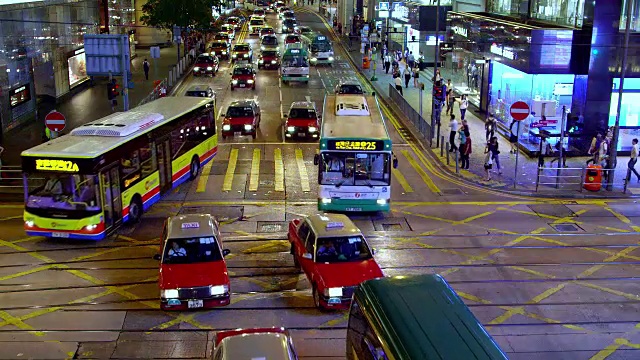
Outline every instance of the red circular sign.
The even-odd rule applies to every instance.
[[[511,115],[513,119],[517,121],[521,121],[525,119],[529,116],[530,112],[530,109],[528,104],[522,101],[517,101],[511,105],[510,112]]]
[[[58,132],[63,130],[66,125],[66,120],[65,116],[61,113],[56,111],[52,111],[45,116],[45,125],[49,130]]]

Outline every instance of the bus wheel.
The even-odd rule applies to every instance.
[[[200,166],[199,161],[195,158],[193,158],[191,163],[190,166],[190,180],[192,180],[196,178],[198,174]]]
[[[133,197],[129,206],[129,221],[135,223],[139,222],[143,212],[143,208],[141,199],[139,195],[137,195]]]

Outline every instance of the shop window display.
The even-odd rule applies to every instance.
[[[531,8],[531,17],[537,19],[551,22],[560,25],[575,27],[582,27],[584,12],[584,0],[533,0]]]
[[[624,91],[622,97],[620,116],[620,130],[618,146],[618,151],[629,151],[632,138],[640,138],[640,108],[636,105],[640,103],[640,79],[636,78],[626,78],[624,82]],[[613,126],[615,125],[619,95],[618,93],[619,85],[619,77],[613,80],[608,126]]]
[[[453,90],[456,96],[466,95],[470,103],[477,107],[480,107],[480,96],[481,84],[483,77],[483,66],[476,64],[476,60],[483,59],[477,55],[465,50],[457,49],[447,54],[443,65],[440,69],[442,76],[445,80],[451,79]]]

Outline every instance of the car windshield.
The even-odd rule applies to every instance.
[[[264,21],[259,19],[254,19],[250,21],[250,25],[256,26],[257,25],[263,25],[264,23]]]
[[[187,91],[186,95],[188,96],[195,97],[208,97],[208,95],[206,91]]]
[[[371,259],[371,253],[367,245],[362,236],[357,236],[322,238],[318,239],[316,247],[316,262],[320,262],[331,263],[340,262],[359,261]]]
[[[264,10],[254,10],[254,14],[257,15],[261,16],[264,15]]]
[[[220,261],[223,259],[220,249],[215,237],[211,236],[209,237],[199,237],[179,239],[171,239],[166,243],[163,260],[164,264],[187,264]]]
[[[283,57],[282,63],[284,67],[306,67],[310,65],[306,56],[296,55],[297,56],[290,55]]]
[[[239,19],[234,17],[230,17],[229,19],[228,17],[228,23],[230,24],[234,24],[238,22],[239,20]]]
[[[262,34],[274,34],[275,32],[273,28],[262,28],[261,31]]]
[[[197,63],[202,63],[213,64],[214,62],[214,58],[210,56],[199,56],[197,59]]]
[[[226,49],[227,47],[227,46],[226,42],[222,41],[218,41],[211,44],[211,48],[220,49]]]
[[[100,203],[98,177],[94,175],[35,173],[26,174],[28,190],[26,208],[35,215],[49,216],[53,213],[69,215],[63,217],[74,217],[70,214],[76,212],[81,217],[85,217],[93,213],[99,213],[101,208]],[[47,161],[51,164],[57,160],[37,160],[40,161]],[[56,166],[52,165],[44,164],[44,166]]]
[[[320,167],[320,181],[321,185],[351,186],[386,186],[390,185],[390,176],[391,170],[389,153],[364,153],[342,152],[323,152]]]
[[[363,91],[361,86],[360,85],[352,84],[344,84],[339,87],[339,94],[363,94]]]
[[[239,67],[238,68],[234,68],[233,73],[235,75],[250,75],[254,72],[253,71],[251,68]]]
[[[291,109],[289,114],[289,118],[296,119],[315,119],[316,117],[316,112],[312,109],[298,108],[295,108]]]
[[[267,50],[262,52],[262,56],[267,57],[276,57],[277,55],[277,51],[276,51]]]
[[[331,51],[331,44],[326,42],[321,42],[319,43],[313,43],[311,47],[311,50],[315,52],[324,52]]]
[[[287,27],[294,27],[296,25],[296,21],[292,19],[287,19],[283,21],[283,25],[285,25]]]
[[[299,29],[300,33],[304,34],[309,33],[313,32],[312,31],[310,28],[306,27],[300,27]]]
[[[300,38],[298,36],[292,35],[294,36],[287,36],[286,38],[287,42],[300,42]]]
[[[233,118],[242,117],[253,117],[253,112],[251,107],[229,107],[226,116],[229,117]]]
[[[287,18],[291,18],[295,17],[295,16],[294,12],[290,11],[286,11],[283,13],[283,17]]]
[[[266,36],[262,38],[262,45],[278,45],[278,41],[276,37],[272,36]]]
[[[234,47],[234,51],[243,52],[245,52],[250,50],[249,45],[237,45]]]

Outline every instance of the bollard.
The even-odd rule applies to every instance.
[[[441,136],[440,139],[440,155],[441,157],[444,156],[444,149],[445,145],[444,136]]]
[[[457,151],[454,152],[455,156],[455,164],[456,174],[459,174],[459,152]]]
[[[449,156],[450,158],[450,145],[448,142],[446,145],[446,161],[448,166],[450,163]]]
[[[623,193],[626,194],[627,192],[627,190],[628,184],[631,178],[631,169],[627,169],[627,173],[625,178],[624,181]]]
[[[580,180],[580,187],[579,191],[581,192],[583,191],[584,183],[586,175],[586,168],[582,168],[582,170]]]

